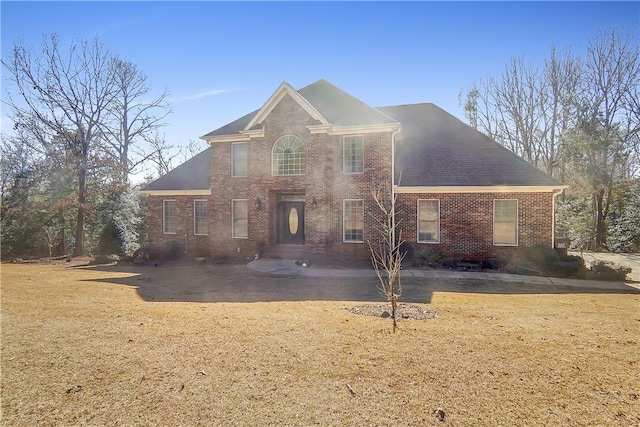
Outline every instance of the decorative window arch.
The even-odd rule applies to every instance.
[[[304,175],[305,171],[306,147],[304,142],[299,136],[288,134],[279,138],[275,143],[272,149],[272,175],[276,176],[287,175]]]

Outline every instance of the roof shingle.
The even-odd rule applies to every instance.
[[[404,187],[423,186],[557,186],[562,184],[544,172],[536,168],[506,148],[461,121],[432,103],[417,104],[382,107],[377,108],[401,123],[404,135],[398,142],[396,160],[396,175],[402,174],[400,186]]]
[[[413,104],[372,108],[324,80],[320,80],[297,91],[331,124],[341,126],[382,124],[400,122],[403,132],[397,143],[396,175],[402,174],[400,186],[405,187],[461,186],[558,186],[563,185],[551,176],[539,170],[501,145],[461,121],[432,103]],[[167,190],[203,190],[211,188],[211,149],[209,148],[143,188],[142,191]],[[256,110],[236,120],[209,133],[205,137],[237,134],[246,127],[259,110]]]
[[[142,188],[141,191],[163,191],[174,190],[178,191],[191,190],[209,190],[211,187],[211,147],[209,147],[161,177]]]

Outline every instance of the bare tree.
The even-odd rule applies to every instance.
[[[561,133],[573,123],[579,72],[579,61],[568,52],[561,58],[553,47],[551,56],[541,69],[525,62],[523,58],[512,59],[498,81],[490,78],[473,87],[466,95],[464,107],[465,114],[471,125],[531,163],[551,174],[555,174],[561,150]]]
[[[10,58],[3,64],[17,90],[17,96],[8,95],[7,102],[11,108],[16,126],[23,127],[50,152],[63,151],[69,161],[68,167],[74,169],[77,179],[77,212],[74,255],[79,256],[84,254],[84,230],[87,190],[87,171],[94,166],[96,145],[100,135],[99,125],[117,94],[114,75],[113,57],[99,41],[72,43],[67,53],[61,50],[57,36],[53,34],[45,38],[40,52],[35,53],[19,42],[14,44]]]
[[[156,132],[147,142],[148,142],[150,149],[147,157],[148,161],[154,165],[157,176],[161,176],[166,174],[172,170],[174,160],[178,159],[181,154],[182,153],[174,151],[175,147],[167,142],[164,136]]]
[[[640,86],[640,47],[632,41],[633,37],[626,37],[614,28],[608,31],[602,32],[588,44],[581,87],[581,95],[578,113],[578,122],[574,129],[567,135],[566,142],[572,145],[567,157],[591,195],[595,222],[595,249],[605,248],[607,236],[606,222],[618,184],[628,179],[637,148],[637,141],[640,126],[636,109],[638,105],[638,86]]]
[[[133,146],[141,141],[149,141],[163,125],[163,121],[171,111],[167,101],[167,93],[164,92],[157,97],[149,101],[145,100],[149,92],[150,88],[147,82],[147,76],[143,73],[131,62],[115,59],[113,63],[116,94],[109,106],[107,120],[99,124],[101,132],[105,135],[104,142],[107,146],[106,152],[110,154],[118,165],[122,176],[122,182],[127,182],[129,174],[133,172],[140,164],[148,160],[153,154],[146,149],[138,145],[134,154],[132,150]]]
[[[400,250],[403,242],[401,232],[395,217],[396,199],[395,194],[388,198],[388,191],[382,186],[374,186],[371,191],[375,203],[380,210],[381,216],[373,216],[379,236],[378,246],[374,248],[372,242],[368,241],[372,263],[378,279],[378,288],[381,293],[391,304],[391,316],[393,323],[393,331],[395,334],[397,327],[396,315],[398,300],[402,294],[401,269],[402,263],[405,253]]]

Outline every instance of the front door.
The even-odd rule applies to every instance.
[[[278,203],[277,216],[277,224],[278,244],[289,244],[304,245],[304,202],[298,201],[281,201]]]

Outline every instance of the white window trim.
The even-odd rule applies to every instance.
[[[231,208],[231,234],[232,238],[237,239],[248,239],[248,226],[249,206],[248,199],[232,199]],[[235,236],[234,233],[235,229],[234,224],[234,202],[242,202],[242,201],[246,202],[247,206],[247,236]]]
[[[515,247],[519,246],[519,199],[493,199],[493,216],[492,229],[493,245],[496,246],[511,247]],[[510,243],[496,243],[495,239],[496,237],[495,231],[496,217],[496,201],[516,201],[516,223],[515,242],[514,244]]]
[[[207,205],[207,209],[208,207],[208,200],[206,199],[194,199],[193,204],[193,234],[196,235],[208,235],[208,222],[207,225],[207,233],[197,233],[196,230],[196,203],[199,202],[205,202]],[[208,214],[206,218],[208,221]]]
[[[440,230],[441,213],[440,208],[440,199],[417,199],[416,221],[416,233],[417,231],[416,239],[418,243],[429,244],[439,244],[441,235]],[[428,241],[424,240],[420,240],[420,201],[436,201],[437,203],[438,214],[437,221],[437,240]]]
[[[357,244],[364,243],[364,199],[343,199],[343,206],[342,225],[342,229],[343,243],[355,243]],[[363,211],[362,216],[362,220],[363,226],[362,233],[363,237],[361,241],[355,240],[345,240],[345,211],[347,202],[361,202]]]
[[[235,178],[240,177],[247,177],[249,168],[248,167],[248,143],[246,142],[235,142],[231,144],[231,152],[230,173],[231,177]],[[246,158],[247,165],[247,169],[246,167],[247,173],[244,175],[235,175],[234,172],[234,146],[236,145],[240,145],[243,144],[247,147],[247,160]]]
[[[343,174],[348,175],[360,175],[364,174],[364,135],[344,135],[343,138]],[[362,172],[347,172],[346,153],[346,144],[347,138],[353,138],[355,137],[359,137],[361,142],[362,150],[362,159],[361,157],[362,165]]]
[[[167,232],[166,229],[166,202],[172,202],[176,203],[176,199],[164,199],[163,202],[162,207],[163,211],[162,216],[163,221],[162,222],[163,234],[174,235],[176,234],[176,231],[171,232]],[[175,205],[176,209],[175,215],[177,221],[177,204]],[[177,223],[173,225],[177,228]]]

